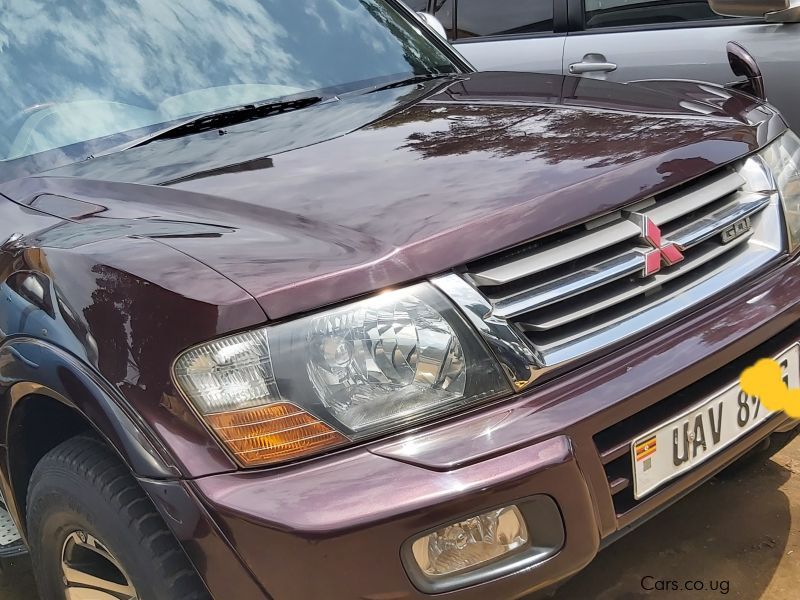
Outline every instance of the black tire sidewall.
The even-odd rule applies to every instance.
[[[45,472],[31,488],[29,495],[29,511],[28,518],[32,563],[43,600],[65,600],[61,561],[63,547],[68,536],[80,530],[97,538],[122,565],[142,600],[174,600],[159,594],[167,585],[159,586],[158,573],[147,561],[148,554],[122,513],[115,511],[113,504],[98,491],[94,485],[77,474],[61,469],[45,467]]]

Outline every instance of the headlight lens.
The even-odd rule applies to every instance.
[[[789,131],[762,151],[761,155],[771,170],[781,197],[787,226],[790,251],[793,252],[800,247],[800,139],[794,132]]]
[[[188,350],[177,359],[173,371],[177,385],[240,463],[247,466],[278,462],[314,453],[386,432],[487,399],[512,392],[500,368],[471,329],[440,293],[428,284],[420,284],[286,323],[223,338]]]

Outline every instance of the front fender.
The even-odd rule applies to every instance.
[[[119,392],[90,367],[63,349],[31,337],[6,338],[0,348],[0,486],[9,512],[25,537],[24,501],[26,489],[15,489],[14,465],[26,463],[15,459],[15,452],[23,452],[26,447],[21,438],[30,432],[18,426],[21,421],[19,414],[35,409],[36,403],[59,402],[74,412],[113,448],[130,469],[167,523],[214,597],[222,598],[234,587],[241,592],[241,597],[256,600],[267,600],[268,596],[238,559],[221,532],[191,493],[169,451],[164,447]],[[215,556],[214,569],[209,566],[208,556]]]
[[[15,500],[17,496],[13,488],[14,474],[11,466],[17,462],[14,452],[23,452],[24,445],[16,442],[27,433],[16,426],[20,412],[31,407],[30,403],[55,400],[74,410],[114,449],[137,477],[159,480],[178,478],[180,474],[174,460],[118,392],[95,372],[66,351],[40,340],[28,337],[6,338],[0,347],[0,363],[2,374],[0,381],[0,444],[5,451],[0,459],[0,485],[9,510],[17,523],[23,522]]]

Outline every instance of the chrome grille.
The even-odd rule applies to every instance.
[[[440,277],[436,283],[463,308],[508,365],[519,388],[525,386],[546,370],[620,341],[669,318],[745,278],[783,251],[783,230],[778,197],[768,171],[757,156],[734,168],[726,169],[659,196],[652,197],[617,212],[467,266],[465,275]],[[524,343],[524,357],[509,356]]]

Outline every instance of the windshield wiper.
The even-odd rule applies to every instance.
[[[173,139],[235,125],[302,109],[322,102],[323,98],[319,96],[310,96],[308,97],[256,104],[249,104],[196,116],[134,141],[122,149],[128,149],[143,146],[158,140]]]
[[[377,92],[419,83],[422,83],[437,79],[450,78],[457,76],[459,73],[429,73],[427,74],[415,75],[396,81],[395,81],[369,89],[368,93]]]

